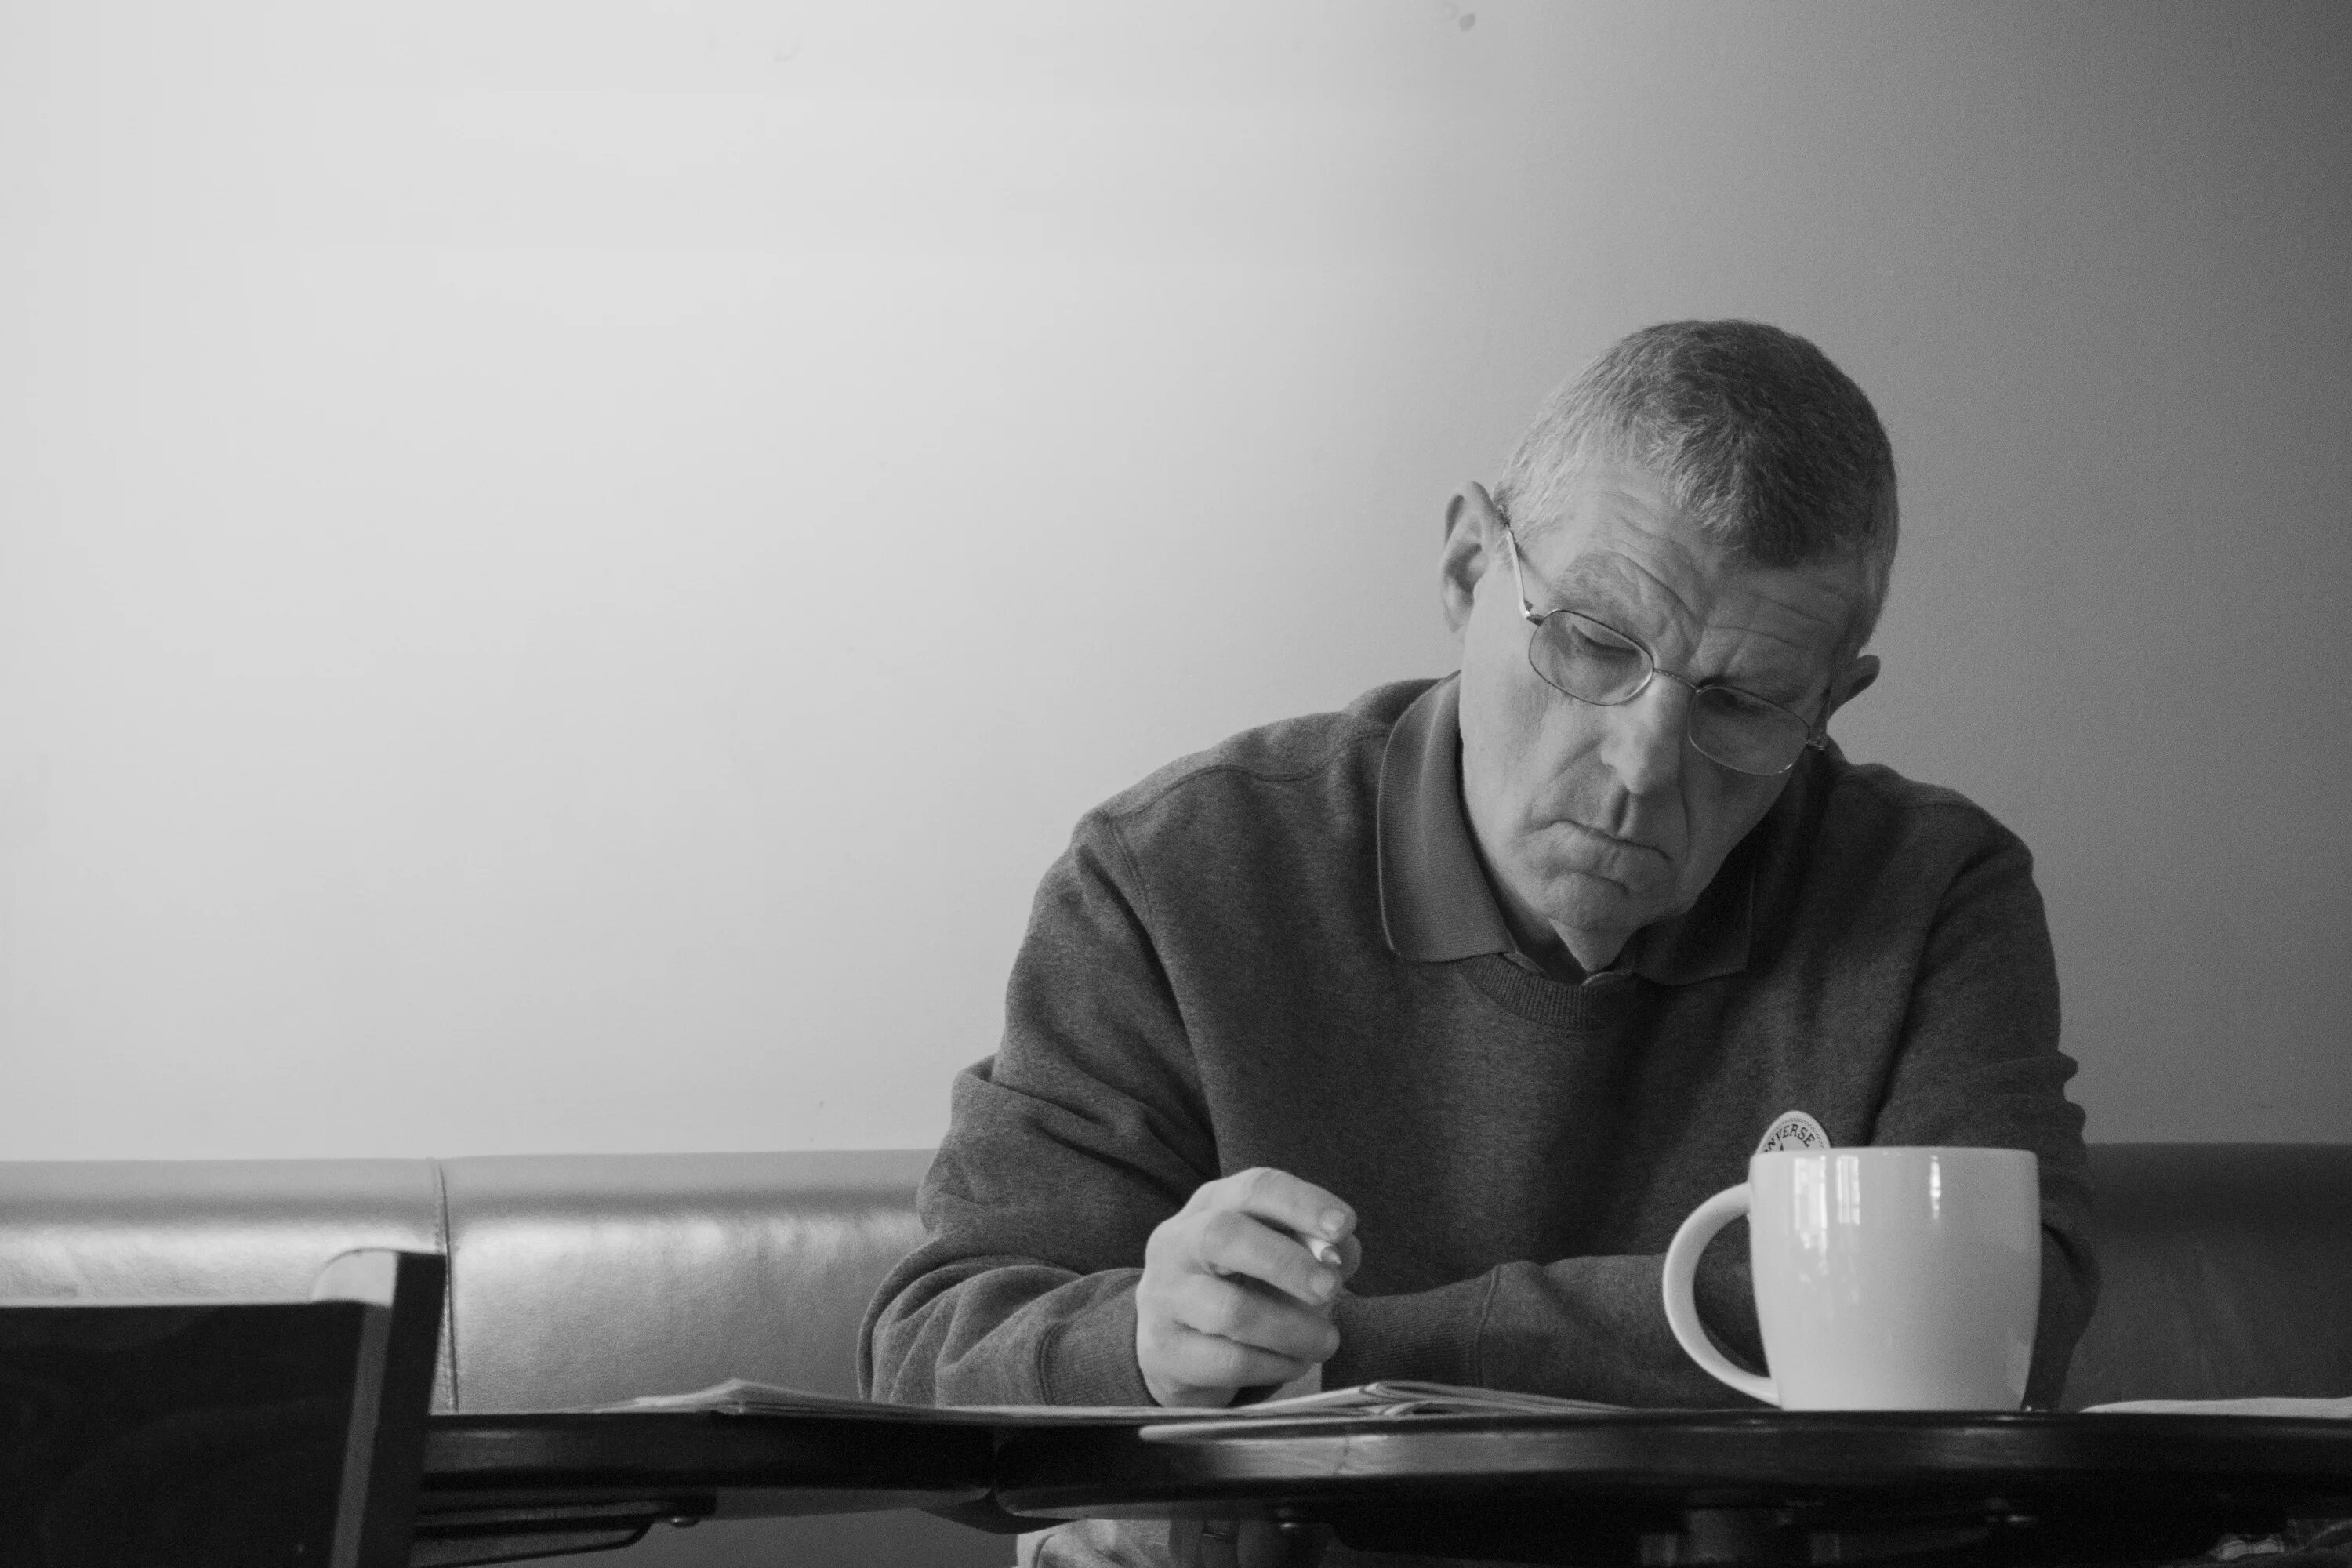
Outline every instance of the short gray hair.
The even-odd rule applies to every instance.
[[[1866,644],[1883,606],[1899,533],[1895,473],[1889,439],[1866,395],[1816,345],[1802,337],[1758,322],[1727,320],[1671,321],[1641,329],[1619,342],[1551,396],[1515,448],[1496,488],[1496,501],[1515,523],[1532,532],[1561,519],[1567,487],[1580,468],[1593,462],[1625,462],[1655,476],[1706,534],[1732,547],[1738,561],[1768,568],[1852,561],[1861,565],[1865,594],[1843,647],[1847,658]]]

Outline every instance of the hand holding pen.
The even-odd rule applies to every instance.
[[[1136,1292],[1138,1365],[1153,1399],[1163,1405],[1224,1406],[1241,1388],[1288,1384],[1329,1357],[1339,1344],[1329,1308],[1361,1261],[1353,1210],[1332,1194],[1282,1171],[1260,1167],[1202,1185],[1181,1211],[1155,1229],[1146,1246],[1145,1268]]]

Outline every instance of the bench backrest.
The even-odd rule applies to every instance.
[[[838,1394],[854,1394],[856,1334],[866,1300],[890,1266],[920,1239],[913,1202],[928,1151],[741,1154],[488,1157],[428,1160],[0,1163],[0,1299],[300,1298],[325,1260],[352,1247],[377,1246],[446,1253],[450,1265],[435,1409],[478,1413],[559,1407],[698,1388],[730,1376]]]
[[[2263,1394],[2337,1397],[2352,1395],[2352,1145],[2147,1144],[2093,1145],[2104,1282],[2098,1308],[2072,1363],[2064,1402],[2069,1407],[2129,1398],[2219,1398]]]
[[[892,1263],[920,1238],[912,1204],[928,1152],[890,1151],[706,1155],[519,1156],[410,1161],[0,1163],[0,1298],[299,1297],[327,1258],[358,1245],[446,1251],[451,1264],[436,1408],[476,1412],[554,1407],[696,1388],[731,1375],[833,1393],[854,1393],[855,1336],[866,1300]],[[2114,1144],[2093,1147],[2105,1289],[2066,1386],[2069,1406],[2119,1398],[2352,1394],[2352,1145]]]

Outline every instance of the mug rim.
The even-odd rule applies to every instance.
[[[1758,1152],[1750,1156],[1750,1163],[1770,1159],[1799,1158],[1827,1158],[1840,1156],[1931,1156],[1965,1158],[1990,1157],[2021,1158],[2038,1162],[2038,1155],[2031,1150],[1994,1146],[1958,1145],[1873,1145],[1808,1149],[1784,1149]]]

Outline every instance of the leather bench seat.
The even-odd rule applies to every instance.
[[[2091,1146],[2104,1279],[2098,1307],[2072,1363],[2064,1399],[2067,1407],[2138,1398],[2221,1398],[2260,1395],[2352,1397],[2352,1144],[2116,1144]]]
[[[920,1238],[912,1206],[927,1151],[694,1155],[509,1156],[436,1160],[0,1163],[0,1298],[299,1297],[328,1258],[357,1246],[445,1251],[451,1264],[436,1408],[461,1413],[545,1409],[698,1388],[730,1376],[839,1394],[855,1393],[855,1337],[867,1299],[889,1267]],[[2352,1145],[2116,1144],[2093,1147],[2105,1288],[2066,1385],[2069,1407],[2122,1398],[2352,1394]],[[716,1526],[656,1533],[630,1552],[637,1563],[739,1561],[1005,1563],[1011,1543],[914,1514],[835,1521],[762,1521]]]
[[[912,1205],[928,1151],[745,1154],[480,1157],[437,1160],[0,1163],[0,1299],[300,1298],[325,1260],[352,1247],[382,1246],[446,1253],[451,1264],[435,1408],[470,1413],[547,1409],[698,1388],[729,1376],[854,1395],[856,1334],[866,1301],[887,1269],[921,1238]]]

